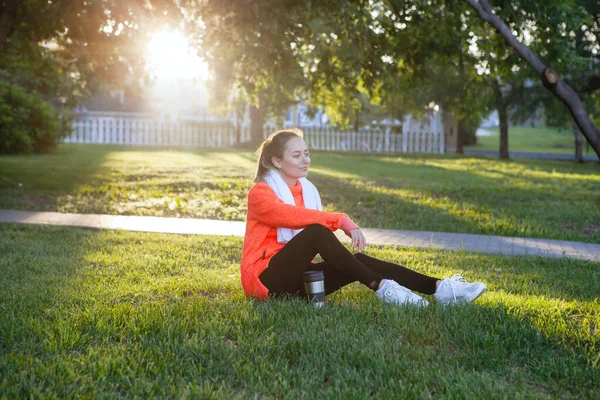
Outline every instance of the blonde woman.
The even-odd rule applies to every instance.
[[[247,221],[241,265],[241,280],[246,295],[260,299],[282,295],[305,296],[303,273],[310,270],[322,270],[324,274],[325,294],[329,294],[357,280],[373,291],[384,302],[400,305],[409,303],[419,306],[428,306],[427,300],[415,293],[432,294],[441,303],[472,302],[487,290],[482,282],[468,283],[459,275],[441,280],[421,274],[402,266],[373,258],[361,253],[367,243],[362,231],[346,214],[322,211],[319,193],[312,183],[306,179],[311,162],[309,151],[300,130],[295,129],[274,132],[265,140],[257,151],[258,161],[255,184],[249,191]],[[352,241],[352,247],[359,252],[352,254],[332,232],[341,228]],[[314,263],[313,259],[319,253],[324,262]]]

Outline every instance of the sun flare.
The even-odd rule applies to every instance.
[[[207,66],[197,54],[196,50],[190,47],[188,41],[181,32],[175,31],[162,30],[155,33],[149,42],[147,50],[148,66],[154,76],[165,79],[206,79],[208,74],[208,70]]]

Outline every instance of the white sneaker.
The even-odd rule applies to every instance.
[[[384,279],[380,288],[376,291],[376,295],[386,303],[397,304],[395,305],[412,304],[425,307],[429,304],[428,301],[392,280]]]
[[[461,275],[455,273],[451,278],[447,278],[441,281],[434,295],[435,298],[440,302],[445,304],[463,302],[472,302],[484,293],[487,289],[486,285],[481,282],[471,283],[467,282]]]

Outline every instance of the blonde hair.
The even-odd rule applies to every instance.
[[[302,130],[296,128],[294,129],[286,129],[277,131],[270,134],[268,138],[264,140],[256,151],[257,159],[257,168],[254,180],[255,183],[261,181],[270,169],[276,169],[272,162],[272,157],[275,156],[282,159],[286,143],[291,139],[296,137],[303,138],[303,134]]]

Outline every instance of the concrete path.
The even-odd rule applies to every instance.
[[[368,243],[374,245],[385,245],[420,248],[428,248],[508,255],[537,255],[549,257],[569,257],[591,261],[600,262],[600,244],[594,244],[568,241],[451,233],[362,228]],[[103,229],[119,229],[133,231],[181,234],[199,234],[243,237],[245,229],[245,222],[194,219],[188,218],[174,218],[84,214],[66,214],[54,212],[43,212],[0,210],[0,223],[42,224]],[[342,231],[336,233],[342,240],[349,242]]]
[[[575,159],[574,154],[529,152],[511,151],[509,153],[510,158],[515,159],[537,159],[544,160],[567,161],[574,162]],[[499,157],[499,150],[483,150],[473,149],[466,147],[464,150],[465,154],[469,154],[478,156],[493,157]],[[593,153],[591,154],[584,154],[582,159],[586,162],[598,162],[598,156]]]

